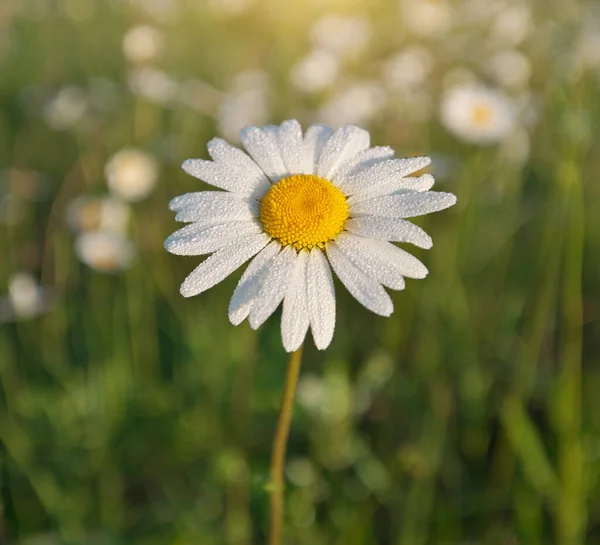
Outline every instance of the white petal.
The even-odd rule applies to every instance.
[[[395,218],[387,218],[372,216],[359,216],[348,220],[344,226],[347,231],[366,237],[368,237],[396,242],[408,242],[422,248],[428,249],[432,247],[432,240],[430,236],[419,227],[403,219]]]
[[[364,273],[384,286],[396,290],[402,290],[406,287],[402,274],[390,261],[386,256],[380,254],[374,246],[377,241],[373,239],[361,239],[357,236],[346,232],[337,237],[336,242],[339,248],[346,257]]]
[[[321,154],[321,152],[333,133],[333,130],[328,126],[321,124],[316,124],[310,126],[305,133],[304,140],[304,148],[306,156],[307,165],[307,169],[300,173],[309,174],[314,174],[316,171],[316,166]]]
[[[269,126],[262,128],[251,126],[244,128],[241,132],[241,139],[244,146],[248,152],[272,182],[276,182],[284,177],[289,176],[290,172],[285,165],[278,142],[278,128],[273,126]]]
[[[259,252],[272,239],[264,233],[256,235],[239,240],[225,247],[211,255],[196,268],[184,281],[179,292],[185,297],[189,297],[200,294],[220,282],[244,263]]]
[[[389,296],[379,282],[368,276],[355,266],[341,251],[335,242],[329,242],[326,248],[327,255],[334,271],[341,281],[352,295],[365,307],[375,313],[384,316],[388,316],[392,314],[393,310],[393,304]]]
[[[284,347],[287,352],[292,352],[298,349],[302,344],[305,338],[309,325],[309,317],[307,300],[306,272],[308,257],[308,251],[300,251],[297,257],[292,279],[284,298],[281,325],[282,342]]]
[[[424,278],[428,273],[427,268],[417,259],[409,253],[386,241],[367,238],[349,233],[342,233],[337,237],[336,242],[341,251],[359,268],[366,274],[379,282],[383,285],[392,289],[399,290],[404,289],[405,285],[403,276],[414,278]]]
[[[197,221],[207,225],[219,223],[226,221],[234,221],[249,220],[259,216],[260,206],[258,202],[252,199],[245,199],[235,194],[222,191],[205,191],[194,193],[188,193],[175,198],[169,203],[169,208],[177,212],[176,221],[188,222]]]
[[[361,191],[358,191],[348,199],[348,204],[353,204],[381,196],[407,193],[412,192],[424,192],[430,190],[434,184],[434,177],[430,174],[426,174],[416,177],[407,177],[392,179],[382,183],[368,187]]]
[[[428,191],[420,193],[410,193],[380,197],[353,204],[349,207],[351,216],[364,215],[372,215],[382,217],[392,217],[407,218],[419,216],[448,208],[456,203],[456,196],[449,193]]]
[[[269,318],[276,309],[282,300],[287,290],[291,280],[290,275],[297,258],[296,250],[291,246],[286,246],[273,260],[269,265],[269,269],[264,279],[249,316],[249,322],[252,328],[256,329]]]
[[[355,170],[346,180],[344,186],[344,192],[348,195],[353,195],[359,193],[365,194],[377,187],[381,185],[388,185],[391,183],[401,183],[403,178],[427,166],[432,161],[427,157],[416,157],[405,159],[392,159],[373,164],[362,170]]]
[[[215,158],[215,162],[199,159],[189,159],[184,162],[182,167],[185,172],[214,186],[240,195],[258,199],[262,197],[270,187],[268,179],[252,159],[242,151],[231,146],[221,139],[215,138],[207,144],[210,155]]]
[[[360,152],[368,148],[370,144],[370,136],[368,132],[354,125],[348,125],[338,129],[328,140],[323,149],[317,164],[317,175],[329,180],[334,179],[338,168],[345,162],[351,159]]]
[[[234,325],[239,325],[249,314],[271,263],[272,259],[278,254],[281,249],[280,243],[276,241],[272,241],[252,260],[242,276],[234,292],[230,301],[228,313],[230,321]]]
[[[261,224],[256,221],[243,221],[239,222],[231,222],[206,227],[203,223],[193,223],[177,231],[168,237],[164,244],[165,249],[173,254],[190,256],[208,254],[218,250],[237,240],[261,233],[263,229]]]
[[[375,147],[364,150],[360,152],[353,158],[341,165],[337,171],[332,181],[339,187],[343,188],[347,180],[357,173],[370,166],[392,158],[395,152],[392,148],[386,146],[384,147]]]
[[[310,323],[313,337],[316,347],[321,350],[327,348],[331,342],[334,333],[336,317],[335,292],[331,270],[324,254],[320,249],[314,248],[310,253],[307,266],[307,292]]]
[[[311,168],[314,163],[310,159],[305,149],[301,126],[296,120],[287,120],[282,123],[279,129],[277,137],[283,160],[287,169],[291,173],[304,173]]]
[[[214,162],[230,173],[232,177],[244,181],[247,187],[246,194],[254,198],[260,198],[267,192],[270,187],[268,178],[258,165],[245,153],[240,149],[230,145],[224,140],[220,138],[213,138],[207,145],[208,151]]]

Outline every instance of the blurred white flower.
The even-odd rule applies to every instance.
[[[487,69],[494,79],[500,84],[507,87],[517,88],[527,86],[531,75],[531,66],[528,58],[519,51],[510,49],[497,52],[487,63]]]
[[[401,0],[401,14],[405,27],[412,33],[418,36],[429,38],[434,38],[446,35],[453,24],[454,14],[453,8],[447,0]]]
[[[227,16],[235,16],[240,15],[249,9],[254,1],[255,0],[209,0],[208,3],[209,8],[215,13]]]
[[[158,171],[157,163],[155,159],[146,153],[136,149],[124,149],[115,154],[108,162],[105,167],[105,174],[109,189],[116,195],[127,201],[133,202],[141,200],[147,196],[153,189],[157,181]]]
[[[73,86],[67,86],[58,91],[55,95],[45,106],[43,112],[44,117],[48,125],[52,128],[58,130],[68,130],[76,127],[86,120],[89,113],[89,104],[87,94],[83,89]]]
[[[131,91],[135,94],[143,97],[150,101],[163,105],[173,100],[176,96],[178,92],[178,83],[165,72],[155,67],[141,67],[133,69],[129,74],[128,81]]]
[[[524,4],[515,4],[499,11],[492,21],[492,25],[490,29],[490,38],[496,42],[502,44],[509,46],[515,46],[524,41],[530,31],[531,23],[531,13],[528,7]]]
[[[371,38],[372,32],[372,28],[371,24],[365,17],[359,16],[347,16],[332,14],[328,14],[320,18],[313,24],[310,32],[312,41],[315,47],[321,49],[325,49],[340,55],[350,55],[355,54],[363,50]]]
[[[469,142],[482,144],[493,143],[501,140],[508,135],[515,125],[516,105],[505,95],[498,91],[479,85],[468,84],[463,86],[457,86],[446,91],[442,99],[441,112],[441,120],[444,126],[456,136]]]
[[[124,54],[131,62],[138,63],[143,63],[155,60],[162,54],[165,44],[165,40],[163,35],[160,31],[153,27],[148,25],[140,25],[130,28],[125,34],[122,45]]]
[[[266,72],[252,70],[239,73],[234,79],[231,91],[225,95],[218,111],[217,120],[219,132],[230,140],[239,141],[241,128],[251,125],[262,125],[268,121],[269,113],[268,101],[270,89]]]
[[[31,274],[23,273],[18,273],[11,278],[9,282],[9,296],[16,314],[23,317],[33,316],[37,313],[39,306],[39,302],[41,295],[39,286]]]
[[[31,274],[22,272],[16,274],[9,279],[8,290],[8,297],[4,297],[0,298],[0,323],[35,317],[47,312],[52,306],[55,300],[54,290],[48,287],[41,287]]]
[[[91,232],[81,234],[77,238],[75,247],[78,258],[85,264],[96,271],[106,273],[116,273],[128,267],[131,263],[135,253],[135,248],[132,242],[121,235],[114,233],[103,231]]]
[[[381,110],[385,100],[386,94],[384,89],[377,83],[369,81],[362,81],[349,86],[329,100],[322,108],[320,114],[320,118],[326,123],[336,126],[347,124],[368,124]]]
[[[387,60],[384,66],[384,79],[387,85],[393,89],[403,90],[407,87],[416,87],[424,84],[431,71],[433,61],[431,53],[425,47],[419,46],[411,46],[395,54]]]
[[[68,206],[67,211],[67,220],[72,230],[77,232],[82,231],[94,231],[105,230],[119,233],[123,233],[126,229],[129,217],[129,209],[128,205],[115,198],[107,196],[102,197],[88,196],[80,196],[72,201]]]
[[[290,78],[294,86],[301,91],[310,92],[320,91],[332,85],[337,77],[339,72],[339,63],[337,57],[332,53],[324,49],[314,49],[296,63],[291,69]]]

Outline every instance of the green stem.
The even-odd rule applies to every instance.
[[[270,469],[271,480],[270,487],[270,522],[269,545],[280,545],[284,507],[284,472],[285,456],[291,421],[295,394],[301,362],[303,346],[301,346],[298,350],[290,354],[278,422],[273,445]]]

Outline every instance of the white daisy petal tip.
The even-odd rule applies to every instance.
[[[187,159],[182,163],[181,168],[188,174],[195,177],[198,177],[196,173],[201,163],[206,163],[206,161],[199,159]]]
[[[428,156],[416,156],[409,159],[411,159],[417,160],[421,164],[420,169],[426,168],[427,167],[432,163],[432,159]]]

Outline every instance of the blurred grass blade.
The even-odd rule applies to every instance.
[[[552,502],[556,500],[558,489],[558,480],[555,472],[547,456],[543,443],[535,426],[524,409],[520,400],[514,396],[510,396],[505,401],[501,410],[501,417],[506,433],[519,460],[523,471],[530,483],[540,495]]]

